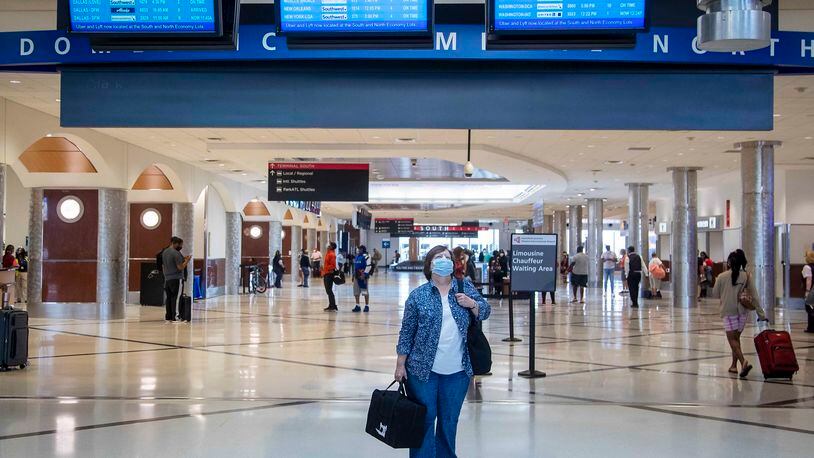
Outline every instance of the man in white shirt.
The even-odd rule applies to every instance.
[[[610,289],[612,296],[614,293],[614,273],[618,259],[615,253],[611,249],[610,245],[606,245],[606,251],[602,254],[601,259],[603,263],[604,283],[604,292],[607,293],[608,289],[608,285],[610,285]]]

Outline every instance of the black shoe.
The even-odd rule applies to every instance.
[[[328,307],[323,310],[325,311],[338,311],[338,308],[335,306],[328,306]]]
[[[639,308],[639,305],[635,304],[631,305],[632,308]]]

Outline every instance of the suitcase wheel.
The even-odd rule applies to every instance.
[[[19,365],[19,369],[23,370],[24,369],[27,367],[27,364],[25,363]]]

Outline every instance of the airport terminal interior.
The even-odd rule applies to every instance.
[[[0,0],[0,298],[0,457],[434,457],[811,456],[814,443],[814,4],[809,0],[637,0],[601,2],[470,0]],[[449,376],[469,380],[459,417],[444,409],[435,432],[429,414],[418,419],[420,438],[394,445],[409,419],[391,404],[383,421],[380,390],[389,390],[402,406],[423,407],[424,369],[437,383],[438,410],[454,396]],[[491,351],[491,367],[482,368],[481,332]],[[406,398],[389,384],[406,373]]]

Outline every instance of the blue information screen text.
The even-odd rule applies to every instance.
[[[71,29],[76,32],[109,33],[211,33],[217,32],[215,0],[69,0],[71,24]]]
[[[499,31],[560,31],[583,30],[620,30],[645,28],[645,0],[614,0],[592,1],[558,0],[494,0],[494,30]]]
[[[419,32],[428,30],[428,21],[427,0],[278,0],[280,4],[280,14],[281,18],[280,29],[285,32]]]

